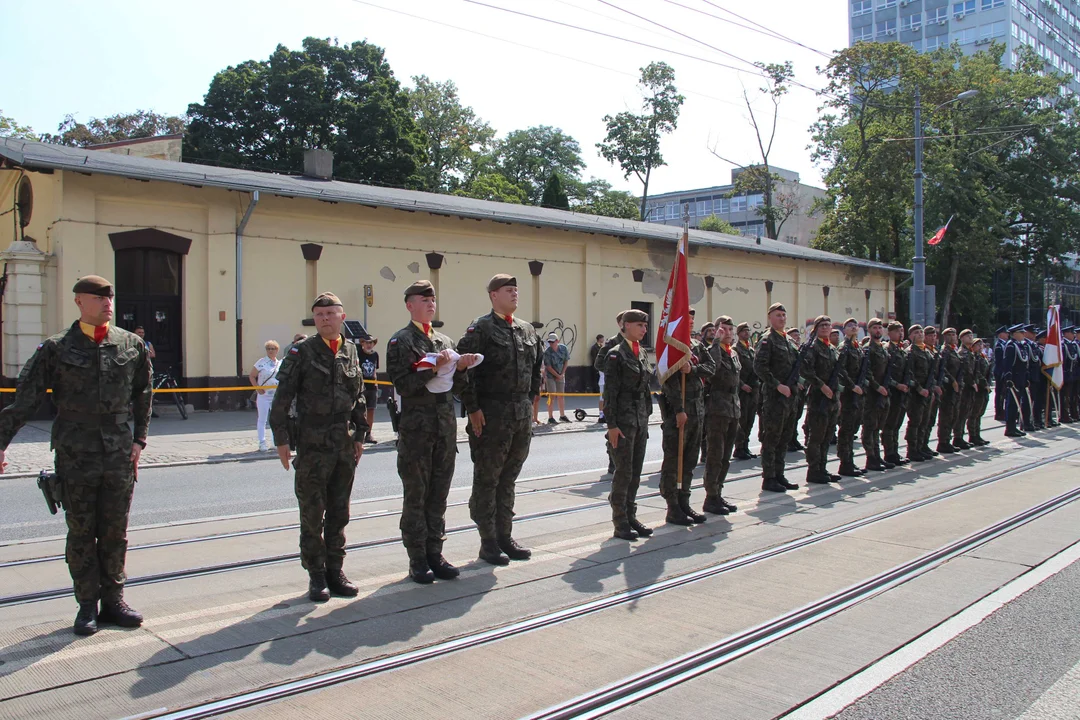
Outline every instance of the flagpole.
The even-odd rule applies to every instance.
[[[679,427],[677,474],[677,491],[681,491],[683,481],[684,463],[685,425]],[[688,254],[689,205],[684,203],[684,218],[683,236],[680,242],[684,244],[685,255],[683,257],[688,260]],[[680,367],[681,385],[681,407],[686,408],[686,375]],[[685,362],[690,363],[689,352],[684,358]],[[676,263],[680,262],[676,253]]]

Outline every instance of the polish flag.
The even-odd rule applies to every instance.
[[[428,370],[432,370],[436,368],[438,358],[437,353],[427,353],[425,356],[413,364],[413,369],[419,371]]]
[[[943,239],[954,216],[951,216],[944,226],[940,227],[928,241],[928,245],[935,246],[939,244]]]
[[[1059,313],[1059,306],[1055,305],[1048,308],[1046,341],[1043,351],[1042,371],[1058,391],[1063,386],[1063,373],[1060,320]]]
[[[691,324],[688,287],[687,255],[688,247],[688,227],[684,222],[684,232],[678,244],[678,249],[665,295],[663,308],[658,327],[655,347],[657,356],[657,365],[656,370],[661,384],[689,362],[691,339]]]

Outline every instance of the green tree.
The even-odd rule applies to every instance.
[[[565,183],[579,180],[581,171],[584,166],[579,143],[560,129],[547,126],[538,126],[510,132],[504,139],[497,142],[491,156],[478,158],[477,163],[480,168],[493,168],[513,184],[525,189],[527,203],[537,205],[541,204],[545,185],[550,177],[557,173]]]
[[[698,229],[706,231],[715,232],[731,235],[739,235],[738,230],[727,221],[715,215],[711,215],[702,219],[698,225]]]
[[[36,135],[29,126],[21,126],[14,120],[16,119],[3,115],[0,110],[0,137],[10,137],[32,139],[36,139]]]
[[[553,173],[546,182],[543,191],[541,202],[541,206],[546,208],[569,209],[570,206],[567,194],[563,187],[561,179],[558,173]]]
[[[640,200],[639,219],[644,219],[650,179],[653,170],[666,164],[659,149],[661,135],[671,133],[676,129],[680,110],[685,98],[677,91],[673,69],[664,62],[654,62],[641,69],[640,86],[643,92],[642,113],[638,114],[626,111],[604,117],[607,133],[605,140],[597,145],[600,154],[609,161],[620,166],[624,173],[624,179],[634,175],[643,185],[643,192]]]
[[[427,161],[420,169],[421,185],[423,189],[435,192],[453,191],[467,181],[479,155],[489,151],[495,132],[487,123],[477,117],[472,108],[461,104],[454,81],[436,82],[422,75],[412,77],[416,87],[407,91],[411,110],[426,149]]]
[[[626,219],[639,220],[638,200],[629,192],[613,190],[610,182],[597,178],[592,178],[587,182],[575,183],[567,189],[571,200],[571,209],[576,212]]]
[[[526,190],[515,184],[499,173],[482,173],[475,178],[466,186],[455,190],[453,194],[460,196],[493,201],[517,204],[525,204],[527,200]]]
[[[41,136],[42,141],[69,146],[82,147],[125,140],[146,138],[169,134],[184,134],[187,120],[181,116],[169,116],[145,110],[137,110],[130,113],[123,113],[101,118],[92,118],[86,123],[79,123],[72,114],[68,114],[60,124],[55,134],[45,134]]]
[[[379,185],[417,187],[423,184],[420,174],[425,162],[424,142],[410,111],[408,94],[402,90],[380,47],[362,41],[343,45],[308,36],[296,52],[280,44],[267,61],[250,60],[217,72],[202,103],[191,104],[184,159],[286,173],[302,171],[304,150],[318,147],[334,152],[336,175],[347,179]]]

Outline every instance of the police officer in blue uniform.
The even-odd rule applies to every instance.
[[[1042,370],[1042,348],[1037,342],[1039,328],[1034,325],[1029,325],[1024,328],[1027,339],[1027,347],[1029,355],[1029,377],[1028,390],[1031,397],[1031,420],[1033,429],[1040,430],[1045,428],[1045,420],[1046,382]]]
[[[1001,377],[1004,366],[1004,355],[1005,347],[1009,339],[1008,328],[1001,325],[996,332],[996,338],[993,349],[993,366],[992,371],[995,384],[995,420],[1001,422],[1005,421],[1005,401],[1008,391],[1002,386]]]
[[[1006,412],[1006,437],[1022,437],[1027,434],[1020,427],[1026,401],[1029,357],[1024,336],[1024,324],[1018,324],[1009,328],[1010,340],[1005,344],[1001,377],[1001,383],[1005,386],[1006,398],[1005,408]]]
[[[1061,394],[1061,423],[1073,423],[1080,420],[1080,414],[1078,414],[1078,393],[1080,382],[1080,342],[1076,341],[1077,326],[1070,326],[1062,328],[1063,338],[1062,346],[1064,383]]]

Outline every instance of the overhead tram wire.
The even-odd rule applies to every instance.
[[[598,17],[605,21],[618,24],[669,40],[678,40],[677,36],[671,33],[662,32],[654,27],[649,27],[621,18],[574,4],[568,0],[553,0],[556,2],[569,8]]]
[[[771,34],[777,38],[812,51],[827,58],[831,59],[833,55],[817,50],[773,30],[761,24],[718,5],[710,0],[701,0],[706,4],[760,28],[764,31]]]

